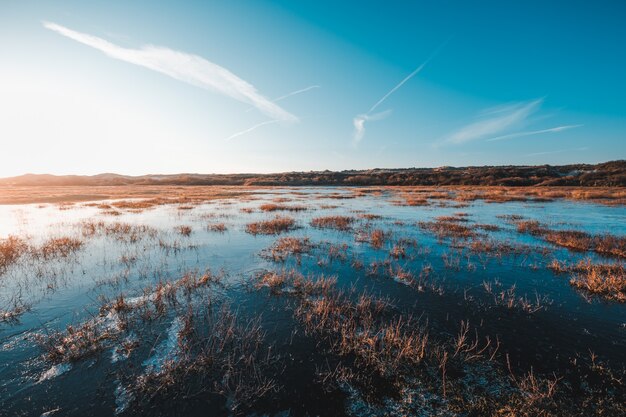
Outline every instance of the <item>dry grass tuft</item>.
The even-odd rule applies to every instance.
[[[492,282],[483,281],[483,288],[489,295],[493,296],[494,305],[512,309],[516,309],[532,314],[545,309],[553,302],[545,296],[542,296],[536,293],[534,299],[530,299],[526,295],[522,296],[516,296],[516,286],[514,285],[507,289],[501,288],[501,285],[498,281]]]
[[[258,208],[262,211],[268,212],[281,211],[289,211],[293,212],[304,211],[308,209],[308,207],[300,205],[286,205],[282,204],[266,203],[268,204],[263,204]]]
[[[98,315],[76,326],[70,325],[63,331],[59,331],[40,337],[39,341],[45,352],[46,359],[54,364],[79,361],[96,354],[110,347],[113,341],[120,341],[120,337],[132,323],[135,327],[143,322],[165,316],[169,309],[176,307],[184,300],[189,300],[189,296],[198,289],[222,282],[222,276],[207,272],[202,275],[195,273],[187,273],[177,280],[158,283],[154,286],[145,289],[142,296],[131,299],[126,298],[121,294],[111,301],[103,304]]]
[[[145,225],[138,225],[127,223],[118,222],[112,223],[107,223],[103,221],[96,222],[92,221],[85,221],[80,224],[82,235],[85,237],[92,237],[100,234],[121,241],[129,243],[135,243],[145,238],[155,238],[159,232],[155,228]]]
[[[268,286],[276,293],[291,295],[298,303],[293,315],[305,326],[307,332],[319,335],[329,342],[333,350],[343,356],[355,356],[359,363],[383,375],[394,378],[401,369],[409,369],[420,364],[427,355],[428,333],[425,327],[409,318],[400,317],[385,321],[380,320],[391,305],[388,300],[376,298],[367,294],[360,294],[354,302],[344,293],[335,289],[335,280],[322,277],[316,279],[306,278],[294,271],[263,273],[259,278],[260,286]]]
[[[139,211],[151,208],[160,204],[162,204],[162,202],[156,199],[142,199],[140,200],[124,200],[113,202],[110,205],[119,209],[126,209],[130,210]]]
[[[517,231],[521,233],[526,233],[537,236],[550,243],[576,251],[593,251],[600,254],[610,256],[626,259],[626,237],[621,236],[617,236],[607,233],[600,235],[592,235],[586,232],[577,230],[552,230],[537,221],[521,221],[517,223]]]
[[[182,225],[175,228],[175,229],[179,235],[180,234],[181,236],[188,237],[192,234],[192,227],[187,225]]]
[[[58,257],[65,258],[75,253],[81,249],[83,245],[82,241],[78,239],[69,237],[60,237],[58,238],[52,238],[46,241],[38,248],[36,253],[46,259],[50,259]]]
[[[250,223],[246,225],[246,232],[254,235],[261,234],[278,234],[292,230],[293,230],[297,227],[295,219],[288,217],[276,216],[275,218],[270,220]]]
[[[317,217],[311,220],[311,224],[313,227],[318,228],[334,229],[344,231],[350,230],[355,220],[355,217],[343,216],[326,216],[322,217]]]
[[[383,216],[376,214],[366,213],[362,213],[357,216],[360,218],[371,221],[372,220],[378,220],[383,218]]]
[[[312,243],[308,237],[299,238],[295,237],[282,237],[277,240],[270,248],[262,252],[263,256],[270,258],[275,261],[280,262],[285,261],[288,256],[295,255],[299,261],[302,254],[309,253],[317,246]]]
[[[554,260],[548,267],[556,273],[571,273],[570,284],[576,288],[580,289],[592,294],[598,295],[606,299],[622,302],[626,302],[626,270],[623,264],[619,263],[613,264],[595,264],[589,259],[580,261],[576,264],[570,265]]]
[[[357,242],[367,242],[375,249],[381,249],[392,233],[386,232],[380,229],[375,229],[370,231],[366,230],[361,230],[356,234],[355,238]]]
[[[28,246],[25,240],[19,237],[11,235],[4,239],[0,240],[0,276],[4,273],[8,267],[15,263],[28,249]]]
[[[278,388],[276,382],[266,375],[277,359],[269,347],[264,344],[265,334],[258,319],[242,320],[226,306],[217,309],[210,306],[204,311],[190,311],[180,318],[182,325],[177,335],[178,353],[176,360],[167,361],[160,369],[153,369],[136,377],[129,387],[133,394],[132,414],[141,414],[155,406],[155,399],[179,401],[202,395],[219,395],[227,399],[226,403],[231,415],[244,415],[251,410],[255,403]]]
[[[283,294],[295,296],[299,298],[305,298],[322,295],[327,293],[336,285],[336,278],[321,276],[314,279],[310,277],[306,277],[293,269],[288,270],[274,271],[265,271],[256,275],[256,288],[268,287],[273,294]]]
[[[223,223],[212,223],[207,225],[207,231],[214,232],[223,233],[227,231],[227,226]]]
[[[418,223],[419,227],[436,235],[439,239],[448,238],[457,238],[466,239],[474,237],[478,235],[474,228],[463,224],[459,221],[460,217],[453,217],[452,220],[446,216],[442,218],[438,218],[434,221],[428,221],[430,222],[423,221]]]

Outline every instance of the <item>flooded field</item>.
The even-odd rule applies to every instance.
[[[73,202],[0,205],[0,416],[216,415],[286,416],[481,415],[516,416],[617,416],[626,414],[626,209],[623,191],[572,190],[541,192],[500,189],[493,191],[445,188],[211,188],[203,194],[198,188],[171,187],[166,194],[89,201],[92,189]]]

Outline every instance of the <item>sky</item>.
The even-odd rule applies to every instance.
[[[622,1],[383,1],[170,1],[0,1],[0,177],[37,173],[93,175],[108,172],[131,175],[182,173],[254,173],[296,171],[484,165],[595,163],[626,158],[626,3]]]

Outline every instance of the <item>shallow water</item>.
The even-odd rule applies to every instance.
[[[177,335],[182,329],[181,308],[145,326],[145,333],[127,336],[139,340],[139,347],[126,357],[110,348],[80,360],[54,364],[47,359],[41,341],[48,334],[92,320],[104,328],[118,325],[115,317],[98,315],[104,299],[111,300],[123,293],[129,301],[146,297],[143,290],[160,282],[175,281],[189,271],[224,271],[224,285],[211,290],[220,303],[230,304],[241,318],[258,318],[268,340],[281,355],[279,389],[270,400],[263,400],[244,414],[321,415],[358,414],[350,388],[327,391],[318,384],[311,389],[324,355],[315,337],[302,331],[284,305],[287,301],[250,288],[257,271],[292,267],[306,273],[336,276],[338,288],[364,290],[391,298],[398,311],[427,321],[433,335],[456,334],[461,320],[468,321],[501,342],[500,350],[520,372],[531,369],[546,374],[564,371],[575,356],[593,353],[616,369],[626,367],[626,310],[625,305],[582,294],[569,285],[567,276],[556,275],[545,266],[553,259],[573,262],[584,258],[603,259],[591,253],[578,253],[555,247],[537,238],[517,233],[514,225],[498,216],[516,214],[559,228],[583,230],[593,234],[609,232],[620,237],[626,235],[626,209],[573,201],[486,203],[478,200],[460,208],[453,202],[442,208],[435,200],[429,206],[412,207],[393,204],[394,196],[386,191],[353,197],[352,190],[326,187],[251,191],[247,198],[216,200],[189,207],[162,205],[137,212],[122,210],[114,217],[84,203],[70,206],[42,205],[0,206],[0,239],[10,235],[25,236],[30,245],[38,245],[52,237],[71,236],[83,240],[83,247],[69,256],[46,260],[21,259],[0,276],[0,309],[9,310],[16,302],[29,310],[14,319],[0,322],[0,415],[39,415],[50,410],[52,415],[123,415],[130,401],[123,373],[133,368],[138,374],[159,371],[167,360],[177,360]],[[526,244],[534,248],[527,253],[498,257],[460,254],[451,249],[449,239],[441,240],[415,223],[459,212],[468,213],[469,222],[497,225],[502,230],[483,232],[493,239]],[[260,255],[278,238],[274,235],[251,235],[244,230],[247,223],[272,218],[276,214],[295,217],[299,228],[279,236],[307,237],[317,243],[347,244],[346,260],[330,259],[323,247],[303,256],[300,263],[292,256],[282,265]],[[433,289],[418,291],[388,277],[366,273],[371,262],[388,259],[390,247],[400,238],[417,240],[413,255],[396,262],[404,269],[418,274],[427,265],[432,266]],[[312,217],[335,215],[355,216],[360,213],[378,214],[381,219],[358,220],[356,226],[383,229],[392,235],[379,250],[364,242],[356,242],[354,233],[310,227]],[[485,280],[505,290],[515,285],[516,297],[546,297],[541,309],[533,314],[495,306],[482,285]],[[217,395],[185,400],[184,409],[172,404],[160,410],[154,405],[146,412],[192,415],[229,415],[229,401]],[[140,233],[135,242],[109,235],[83,236],[82,221],[98,221],[150,226],[154,234]],[[307,205],[306,211],[265,213],[257,208],[279,197],[290,199],[285,205]],[[211,223],[224,223],[228,229],[222,234],[205,228]],[[175,228],[186,224],[192,228],[190,236],[181,235]],[[442,260],[444,253],[457,260],[451,266]],[[353,268],[352,260],[360,260],[366,268]]]

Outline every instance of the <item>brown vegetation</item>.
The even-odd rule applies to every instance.
[[[311,220],[311,226],[318,228],[326,228],[339,230],[344,231],[350,230],[355,220],[353,217],[345,216],[326,216],[322,217],[317,217]]]
[[[250,223],[246,225],[246,232],[254,235],[259,234],[277,234],[295,229],[296,225],[295,219],[288,217],[284,217],[278,216],[273,219],[265,221]]]
[[[268,204],[263,204],[258,208],[262,211],[268,212],[281,211],[289,211],[293,212],[304,211],[308,209],[306,206],[298,205],[288,205],[282,204],[266,203]]]
[[[383,218],[383,216],[377,214],[367,213],[362,213],[357,215],[359,216],[357,217],[367,220],[378,220]]]
[[[28,245],[23,239],[16,236],[9,236],[6,238],[0,240],[0,276],[4,273],[8,267],[15,263],[24,253],[28,249]]]
[[[521,233],[527,233],[541,238],[553,244],[577,251],[593,251],[603,255],[626,258],[626,237],[617,236],[606,233],[602,235],[592,235],[584,231],[572,230],[556,230],[550,229],[537,221],[529,221],[517,221],[517,230]]]
[[[555,260],[548,267],[557,273],[571,273],[570,284],[574,287],[585,291],[589,293],[598,295],[606,299],[615,300],[621,302],[626,302],[626,270],[623,264],[619,263],[614,264],[600,263],[594,263],[589,259],[579,261],[579,262],[573,265],[568,265]]]
[[[192,234],[192,227],[187,225],[182,225],[177,227],[174,229],[178,232],[177,233],[183,236],[188,237]]]
[[[357,242],[367,242],[375,249],[381,249],[389,237],[391,233],[390,232],[386,232],[380,229],[369,230],[363,229],[365,230],[359,230],[356,235],[355,238]]]
[[[264,256],[270,258],[275,261],[282,262],[289,256],[294,254],[299,261],[301,254],[309,253],[317,246],[312,243],[308,237],[299,238],[295,237],[283,237],[275,241],[273,245],[262,253]]]
[[[212,223],[207,225],[207,231],[223,233],[228,229],[224,223]]]
[[[45,259],[50,259],[56,257],[67,257],[81,249],[83,242],[79,239],[68,237],[61,237],[57,238],[51,238],[44,242],[37,250],[37,254],[39,254]]]
[[[460,217],[449,217],[445,216],[436,219],[435,221],[423,221],[418,223],[418,226],[423,229],[429,231],[434,234],[440,239],[447,238],[458,238],[465,239],[474,237],[478,235],[474,228],[463,224],[459,221]]]

